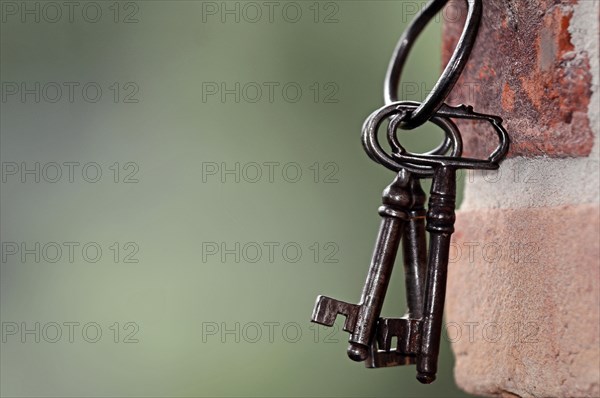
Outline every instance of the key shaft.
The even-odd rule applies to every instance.
[[[359,304],[359,311],[355,330],[349,340],[348,354],[353,360],[360,361],[366,360],[368,356],[368,348],[374,334],[377,320],[379,318],[395,261],[402,233],[404,220],[392,214],[386,206],[381,206],[380,213],[383,217],[367,278]]]
[[[426,238],[425,220],[427,212],[425,208],[426,196],[421,186],[419,179],[413,177],[411,183],[411,191],[413,198],[413,204],[409,212],[409,218],[405,224],[403,240],[403,249],[404,269],[407,303],[407,312],[406,317],[413,319],[420,319],[423,313],[424,291],[426,279],[427,261]]]
[[[379,213],[382,219],[370,266],[359,304],[359,310],[355,329],[349,340],[348,356],[355,361],[365,361],[369,355],[369,347],[373,339],[378,319],[380,315],[403,232],[404,223],[408,218],[408,210],[412,205],[413,200],[410,186],[412,179],[409,172],[403,170],[383,192],[383,205],[379,209]]]
[[[430,242],[426,289],[421,334],[421,344],[417,362],[417,379],[423,383],[428,384],[435,380],[437,371],[437,365],[443,321],[443,313],[445,300],[449,253],[452,235],[454,231],[456,195],[456,169],[449,167],[439,167],[435,173],[432,185],[427,216],[427,230],[430,234]]]
[[[374,337],[378,319],[380,315],[401,239],[404,231],[404,224],[409,218],[408,212],[412,205],[413,199],[410,185],[412,180],[410,172],[402,170],[398,174],[393,182],[383,192],[383,205],[378,209],[382,219],[370,266],[359,304],[355,305],[322,296],[318,298],[311,321],[328,326],[332,326],[337,315],[341,314],[346,316],[344,329],[352,333],[349,339],[348,356],[355,361],[365,361],[369,355],[369,349]]]

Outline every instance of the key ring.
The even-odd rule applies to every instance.
[[[410,113],[400,125],[402,129],[413,129],[425,123],[441,107],[453,88],[467,63],[476,39],[482,15],[482,0],[465,0],[468,8],[468,13],[461,37],[449,62],[433,89],[417,109]],[[385,103],[392,103],[399,101],[398,89],[405,62],[414,43],[423,30],[435,15],[447,4],[449,0],[432,0],[418,15],[404,32],[395,49],[387,71],[384,92]]]
[[[419,104],[411,101],[400,101],[385,106],[372,113],[366,120],[363,126],[362,133],[362,140],[363,146],[369,157],[376,162],[393,171],[398,172],[404,169],[409,171],[419,178],[430,177],[434,174],[434,167],[427,165],[417,165],[404,162],[400,163],[392,156],[386,153],[379,142],[378,135],[378,131],[383,121],[392,116],[396,116],[392,118],[388,127],[388,141],[395,152],[402,148],[396,138],[391,140],[390,135],[395,134],[397,124],[402,122],[402,119],[419,106]],[[462,141],[459,129],[454,122],[444,115],[436,115],[429,119],[433,123],[440,127],[446,134],[444,142],[437,148],[423,155],[427,156],[444,153],[440,151],[448,142],[452,150],[450,157],[461,157],[463,148]]]

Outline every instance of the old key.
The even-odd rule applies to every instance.
[[[346,315],[344,330],[350,332],[348,354],[350,358],[356,361],[365,361],[369,354],[369,347],[382,307],[402,234],[404,222],[409,219],[409,211],[414,200],[411,194],[411,181],[410,172],[402,169],[394,180],[385,190],[383,194],[383,205],[379,209],[379,213],[382,217],[381,225],[368,274],[363,290],[359,304],[355,305],[319,295],[312,317],[312,321],[327,326],[332,326],[338,314]]]

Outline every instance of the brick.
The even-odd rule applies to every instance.
[[[594,35],[594,30],[587,26],[577,26],[577,21],[572,21],[574,7],[578,4],[577,0],[554,1],[550,0],[489,0],[484,2],[484,14],[479,35],[469,63],[449,100],[453,104],[474,104],[476,110],[502,116],[512,139],[510,156],[582,157],[589,154],[593,145],[594,137],[588,116],[593,79],[587,52],[575,47],[569,29],[572,24],[584,35]],[[473,155],[482,155],[490,149],[489,142],[493,141],[492,133],[486,133],[478,126],[468,122],[462,122],[466,153]],[[450,21],[450,16],[457,13],[447,12],[444,34],[443,59],[448,60],[462,31],[463,21]],[[454,1],[448,6],[463,9],[460,15],[464,17],[464,1]]]
[[[512,209],[475,209],[458,212],[449,276],[446,312],[448,332],[456,358],[455,377],[459,386],[472,394],[489,396],[520,397],[600,397],[600,226],[600,211],[597,203],[573,206]]]

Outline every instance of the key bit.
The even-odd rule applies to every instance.
[[[420,331],[420,320],[404,317],[402,318],[380,318],[377,327],[376,336],[371,346],[370,355],[366,363],[366,367],[371,368],[376,368],[398,366],[415,364],[419,353]],[[392,342],[396,338],[396,346],[392,348]]]
[[[358,305],[352,304],[337,300],[324,296],[318,296],[313,313],[311,318],[313,322],[330,327],[334,325],[337,315],[342,315],[346,317],[343,330],[352,333],[354,333],[359,307]]]
[[[380,323],[380,330],[378,330],[378,341],[382,349],[386,351],[390,351],[393,337],[397,339],[396,351],[404,355],[416,355],[418,352],[418,344],[420,340],[420,331],[421,319],[400,318],[383,318]]]
[[[399,172],[394,181],[383,192],[383,205],[379,209],[382,220],[370,267],[359,304],[355,305],[322,296],[318,298],[313,314],[312,321],[326,326],[332,326],[338,314],[346,315],[344,330],[350,332],[348,355],[354,361],[364,361],[368,359],[378,319],[380,315],[403,230],[404,223],[409,217],[408,212],[412,205],[413,200],[410,185],[412,180],[409,172],[404,170]]]

